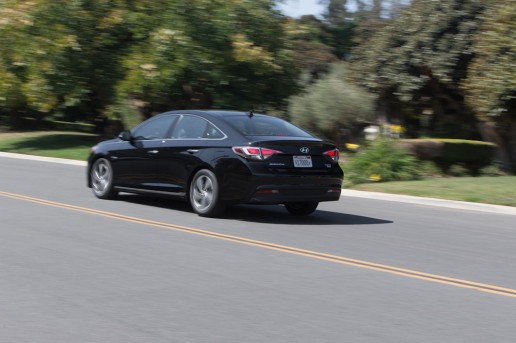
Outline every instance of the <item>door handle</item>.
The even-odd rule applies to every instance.
[[[199,150],[197,149],[188,149],[187,152],[191,154],[197,153]]]
[[[146,153],[151,154],[156,154],[160,151],[158,150],[150,150]]]

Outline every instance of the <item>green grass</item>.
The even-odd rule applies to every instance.
[[[361,184],[353,187],[353,189],[360,190],[399,194],[437,198],[494,204],[510,206],[516,206],[516,176],[498,176],[496,177],[471,177],[449,178],[439,178],[415,181],[408,181],[377,183]]]
[[[88,156],[91,147],[101,139],[98,136],[90,134],[69,132],[24,132],[20,133],[0,133],[0,151],[7,152],[42,156],[63,158],[79,160],[86,160]]]

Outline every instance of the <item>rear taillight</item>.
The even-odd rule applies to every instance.
[[[338,162],[339,160],[340,154],[338,149],[334,149],[327,151],[323,153],[325,155],[330,157],[333,161]]]
[[[246,147],[238,146],[232,148],[233,152],[242,157],[255,160],[265,160],[276,154],[283,153],[280,151],[266,148],[256,147]]]

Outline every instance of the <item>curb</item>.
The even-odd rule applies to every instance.
[[[44,157],[31,155],[19,154],[12,153],[0,152],[0,157],[12,158],[19,159],[29,160],[54,163],[71,165],[80,166],[86,166],[88,162],[75,160],[59,158]]]
[[[341,197],[353,197],[370,199],[387,201],[391,201],[429,206],[442,207],[465,210],[511,215],[516,215],[516,207],[469,202],[443,199],[412,196],[386,193],[362,191],[346,189],[342,189]]]
[[[406,203],[421,205],[449,208],[490,213],[510,215],[516,215],[516,207],[459,201],[433,198],[429,198],[394,194],[374,192],[362,191],[347,189],[342,189],[341,197],[351,197],[368,199]],[[54,158],[20,154],[0,152],[0,157],[11,158],[46,162],[86,167],[87,162],[60,158]]]

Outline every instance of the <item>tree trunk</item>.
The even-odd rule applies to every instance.
[[[515,118],[512,122],[508,131],[508,135],[507,139],[509,148],[509,154],[512,172],[516,172],[516,120]]]
[[[498,147],[496,157],[501,162],[503,171],[511,171],[513,158],[511,158],[510,150],[504,140],[501,136],[491,124],[484,122],[479,122],[478,127],[479,131],[484,141],[495,143]],[[512,144],[516,144],[515,136],[516,134],[516,122],[512,129],[513,133]]]

